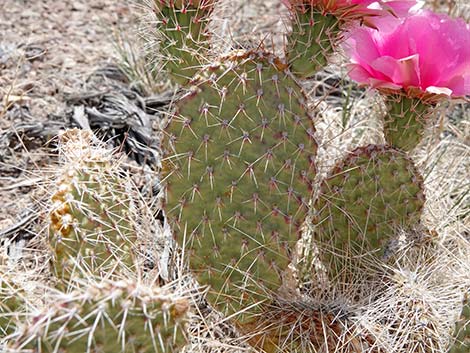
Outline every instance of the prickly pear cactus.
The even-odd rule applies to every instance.
[[[463,309],[461,318],[459,322],[456,327],[455,334],[455,342],[449,352],[450,353],[466,353],[470,352],[470,302],[468,299]]]
[[[208,21],[208,16],[212,11],[214,4],[217,0],[155,0],[155,13],[157,17],[157,30],[160,36],[160,54],[164,57],[162,58],[164,67],[174,81],[180,84],[186,84],[207,61],[208,41],[207,25]]]
[[[181,244],[185,246],[193,270],[201,284],[210,284],[209,300],[221,311],[231,314],[264,300],[270,291],[274,291],[281,285],[281,275],[289,263],[305,215],[315,173],[314,159],[317,146],[313,136],[314,128],[311,117],[305,112],[303,92],[285,69],[285,65],[271,54],[261,51],[234,53],[203,72],[204,78],[177,106],[178,111],[166,129],[166,141],[168,152],[164,165],[164,177],[167,184],[167,214]]]
[[[304,303],[291,302],[285,303],[278,303],[265,308],[263,315],[259,317],[257,322],[249,324],[245,328],[250,338],[249,343],[264,353],[278,353],[282,352],[291,353],[316,352],[333,352],[362,353],[366,352],[375,353],[377,352],[369,348],[374,345],[374,339],[365,333],[361,336],[352,335],[351,325],[346,314],[336,307],[321,306]]]
[[[1,344],[1,340],[6,336],[12,333],[16,327],[16,323],[22,315],[23,307],[25,303],[25,291],[8,278],[9,276],[3,273],[0,279],[0,346]]]
[[[340,32],[340,22],[336,16],[321,11],[314,6],[303,4],[296,5],[292,5],[291,10],[293,19],[292,24],[292,29],[288,36],[288,47],[286,51],[286,55],[292,72],[299,77],[307,78],[312,76],[320,69],[327,65],[329,56],[334,52],[334,44],[339,36]]]
[[[14,336],[7,344],[10,351],[28,351],[32,349],[39,353],[66,352],[72,353],[95,352],[132,353],[136,352],[149,353],[166,353],[177,352],[186,342],[185,324],[186,314],[189,307],[187,300],[169,295],[157,288],[147,287],[128,280],[123,281],[105,281],[91,285],[85,289],[62,295],[43,312],[36,313],[30,323],[20,325]]]
[[[432,119],[435,108],[433,104],[425,102],[423,99],[406,97],[401,95],[386,95],[385,100],[387,111],[384,120],[384,133],[387,143],[395,147],[405,151],[409,151],[416,147],[422,139],[428,121]]]
[[[56,189],[52,196],[53,207],[50,213],[50,242],[54,256],[52,263],[53,270],[59,278],[67,279],[75,273],[110,273],[124,267],[132,267],[134,263],[132,250],[136,239],[132,214],[132,205],[125,179],[120,176],[118,166],[119,164],[110,151],[92,141],[92,132],[75,129],[68,131],[61,136],[62,144],[60,151],[64,164],[55,185]]]
[[[383,255],[388,240],[400,229],[411,229],[420,222],[421,213],[425,199],[423,191],[423,179],[411,160],[405,153],[391,147],[376,145],[371,145],[358,148],[346,156],[333,170],[330,175],[321,185],[320,195],[316,201],[314,206],[316,213],[314,221],[317,238],[326,250],[323,256],[326,263],[332,263],[338,265],[342,258],[349,258],[360,257],[370,252],[379,257]],[[332,257],[328,252],[338,250],[342,253]]]

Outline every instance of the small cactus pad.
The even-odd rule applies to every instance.
[[[400,95],[386,95],[385,101],[387,110],[384,120],[384,133],[387,143],[394,147],[401,149],[405,151],[409,151],[415,148],[422,139],[426,125],[431,118],[434,111],[434,105],[427,103],[419,98],[411,98]]]
[[[287,59],[292,72],[299,77],[306,78],[313,76],[316,72],[327,65],[329,56],[333,53],[334,45],[338,38],[340,31],[340,22],[334,15],[325,13],[309,5],[302,5],[300,6],[294,6],[292,26],[292,29],[288,36],[288,46],[286,52]]]
[[[321,244],[326,245],[330,251],[340,250],[341,256],[335,256],[334,261],[341,261],[342,256],[346,258],[365,255],[369,251],[378,256],[383,255],[386,244],[399,228],[411,228],[419,222],[424,202],[423,179],[411,160],[402,152],[391,147],[376,145],[371,145],[358,148],[352,152],[335,167],[328,178],[322,183],[320,193],[315,205],[316,214],[315,219],[316,235]]]
[[[203,72],[204,78],[177,106],[178,112],[166,129],[168,154],[163,166],[167,188],[166,211],[179,240],[185,246],[190,258],[190,264],[200,283],[212,285],[209,300],[222,311],[231,314],[265,298],[265,292],[258,287],[268,291],[276,290],[281,284],[281,274],[291,260],[290,252],[295,246],[312,192],[312,183],[315,176],[314,160],[317,147],[314,137],[314,126],[311,118],[305,111],[303,94],[282,63],[271,54],[261,51],[234,53]],[[244,298],[249,301],[242,303],[241,294],[256,291]]]
[[[460,320],[456,326],[455,335],[455,342],[449,352],[450,353],[466,353],[470,352],[470,300],[467,300],[463,308],[462,314]]]
[[[116,353],[168,353],[177,352],[186,343],[185,320],[189,305],[187,300],[169,295],[159,289],[137,284],[130,280],[116,282],[108,281],[90,285],[88,288],[61,295],[43,311],[36,313],[29,324],[20,325],[18,330],[8,344],[11,351],[32,351],[42,353],[64,352],[73,353],[97,352]]]
[[[165,68],[175,82],[186,85],[206,61],[208,45],[207,25],[208,21],[208,17],[214,6],[215,0],[195,1],[166,1],[156,0],[155,12],[157,17],[157,28],[160,38],[160,52],[163,56],[163,63]]]
[[[16,327],[16,323],[22,315],[22,310],[25,303],[25,297],[26,293],[22,287],[18,286],[14,282],[10,280],[9,275],[2,273],[0,277],[0,342],[6,336],[12,333]]]
[[[82,268],[79,272],[108,273],[123,263],[130,268],[134,263],[132,249],[136,237],[133,229],[132,214],[130,196],[126,187],[126,180],[119,175],[118,161],[112,156],[112,152],[92,142],[92,131],[82,131],[75,129],[66,132],[61,137],[64,144],[60,150],[64,163],[56,185],[57,189],[52,196],[53,207],[50,213],[51,226],[50,231],[50,243],[54,251],[53,270],[59,278],[67,279],[75,272],[77,266]]]

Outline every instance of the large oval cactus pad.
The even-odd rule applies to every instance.
[[[266,298],[266,293],[277,289],[281,283],[281,273],[290,263],[290,251],[295,245],[307,209],[306,204],[311,196],[312,184],[315,174],[314,158],[317,146],[313,136],[314,128],[311,117],[305,111],[303,94],[282,63],[271,54],[261,51],[233,54],[204,72],[205,80],[198,84],[193,93],[178,103],[178,112],[167,128],[167,143],[172,151],[165,163],[167,190],[166,210],[180,242],[184,241],[190,260],[190,264],[200,283],[211,285],[209,300],[228,315]]]

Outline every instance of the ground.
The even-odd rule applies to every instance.
[[[0,200],[3,211],[0,217],[0,228],[11,225],[20,211],[29,202],[20,195],[29,189],[20,191],[11,185],[23,181],[31,185],[31,170],[37,167],[34,163],[48,164],[48,151],[38,149],[23,145],[13,135],[21,135],[26,124],[40,130],[48,128],[37,124],[57,121],[60,126],[66,123],[67,100],[82,91],[90,75],[98,69],[116,61],[116,52],[113,37],[117,35],[119,28],[131,28],[136,19],[132,16],[131,6],[125,1],[98,0],[85,2],[42,0],[33,1],[7,0],[0,5],[0,121],[2,148],[0,160],[1,165],[0,169],[2,193]],[[48,139],[43,131],[37,131],[44,139]]]

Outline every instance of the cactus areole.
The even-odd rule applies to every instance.
[[[314,158],[317,146],[313,136],[314,128],[312,120],[305,110],[303,93],[282,62],[271,54],[261,51],[234,53],[202,72],[202,78],[185,98],[177,104],[177,114],[173,116],[166,130],[167,155],[164,164],[164,176],[167,187],[166,210],[178,239],[189,255],[191,267],[200,282],[211,286],[209,300],[220,310],[229,315],[266,299],[269,292],[274,291],[281,285],[282,273],[291,261],[291,252],[299,236],[299,230],[307,211],[307,203],[311,196],[315,171]]]

